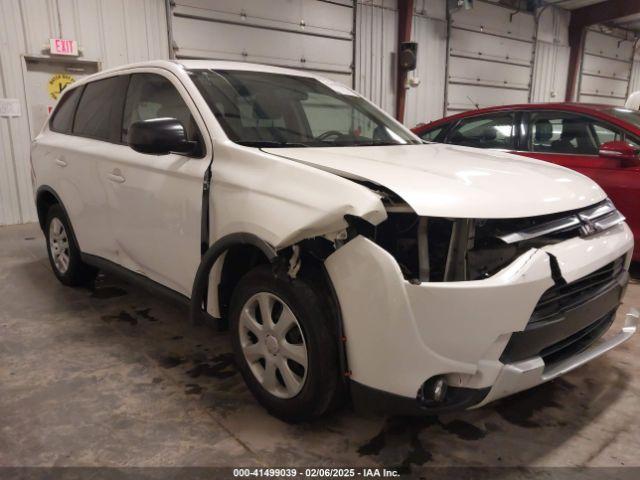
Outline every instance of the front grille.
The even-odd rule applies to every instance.
[[[608,329],[620,303],[628,277],[624,270],[624,256],[575,281],[552,287],[543,294],[526,327],[523,331],[513,333],[500,358],[503,363],[513,363],[537,356],[542,356],[547,364],[557,362],[588,347]]]
[[[538,324],[555,318],[565,312],[582,304],[610,287],[618,278],[623,271],[625,257],[624,256],[577,280],[567,284],[554,286],[550,288],[542,295],[533,312],[529,324]]]
[[[615,317],[615,309],[590,325],[567,338],[542,350],[540,355],[548,366],[563,360],[584,351],[603,335],[610,327]]]

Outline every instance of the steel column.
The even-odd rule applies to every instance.
[[[396,119],[402,123],[404,119],[406,96],[406,86],[407,72],[401,69],[399,59],[401,50],[400,46],[402,42],[407,42],[411,40],[411,36],[414,6],[414,0],[398,0],[398,54],[396,94]]]

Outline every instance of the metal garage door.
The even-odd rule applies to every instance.
[[[173,46],[175,58],[240,60],[316,71],[352,87],[354,46],[353,37],[354,11],[352,0],[272,0],[266,1],[244,0],[175,0],[171,10]]]
[[[458,9],[449,14],[449,39],[445,106],[448,114],[485,106],[516,103],[525,103],[529,101],[535,40],[535,23],[533,15],[480,1],[475,1],[472,10]]]
[[[623,31],[607,33],[591,27],[586,34],[580,72],[578,90],[578,101],[582,102],[601,103],[616,105],[624,105],[628,92],[630,75],[631,76],[634,40]]]

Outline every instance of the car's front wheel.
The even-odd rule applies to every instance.
[[[236,362],[249,388],[260,403],[272,414],[286,421],[298,421],[311,419],[320,416],[336,404],[336,396],[340,395],[339,367],[336,336],[322,299],[314,288],[302,279],[281,278],[273,274],[270,266],[265,265],[256,268],[243,277],[234,291],[229,312],[233,348]]]
[[[45,232],[49,260],[54,273],[61,283],[70,286],[78,286],[87,284],[94,280],[97,273],[96,269],[82,262],[81,254],[66,214],[60,205],[54,205],[48,210]]]

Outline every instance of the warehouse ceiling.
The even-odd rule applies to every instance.
[[[548,5],[552,5],[569,10],[574,10],[609,1],[607,0],[544,0],[544,3]],[[633,31],[640,32],[640,14],[637,14],[622,18],[607,23],[610,25]]]
[[[544,3],[551,5],[557,6],[565,9],[572,10],[585,7],[596,4],[601,3],[608,0],[545,0]]]
[[[617,27],[635,31],[640,33],[640,14],[637,14],[615,20],[613,23]]]

